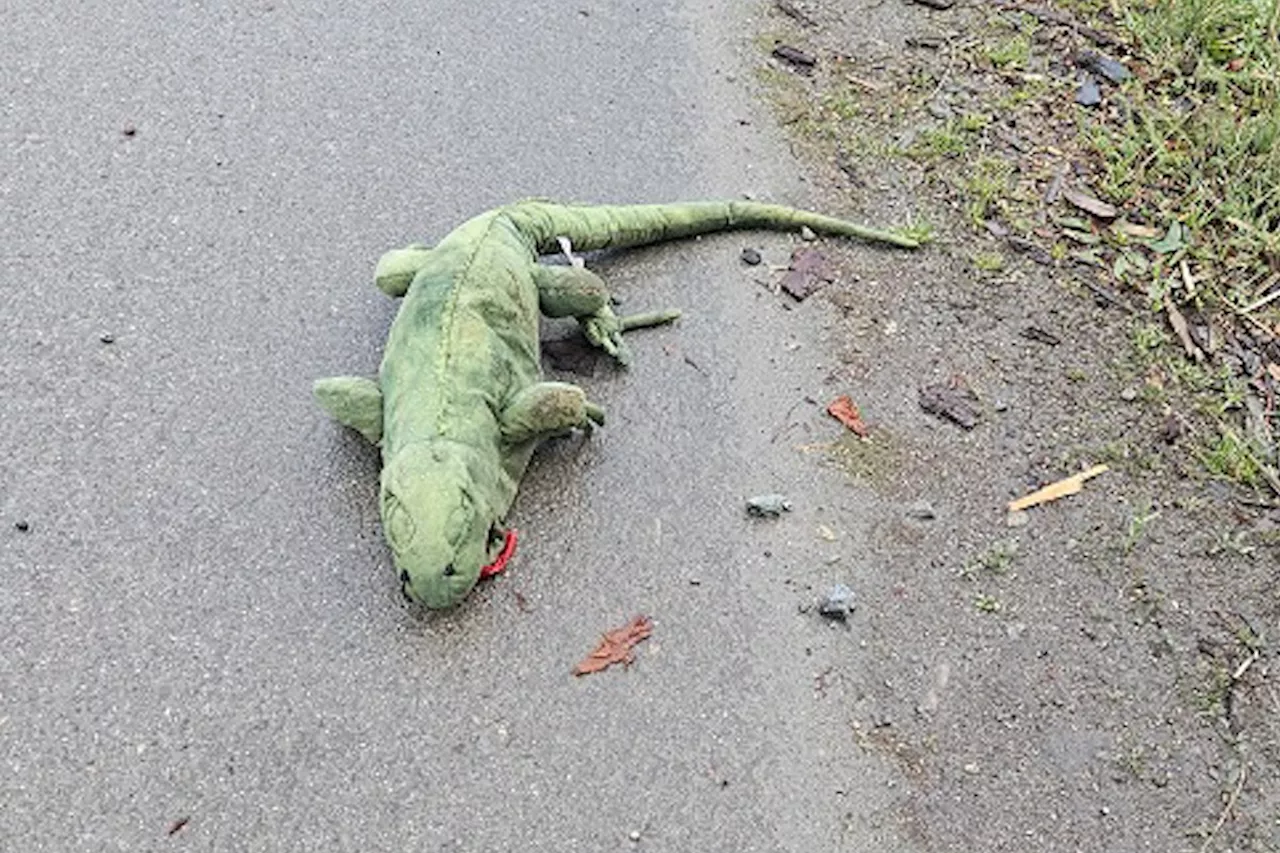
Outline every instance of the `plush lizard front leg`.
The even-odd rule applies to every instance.
[[[510,443],[516,444],[549,438],[575,428],[589,429],[593,425],[604,425],[604,410],[587,400],[584,390],[573,384],[557,382],[541,382],[529,386],[519,392],[503,410],[500,420],[503,437]]]
[[[625,365],[630,363],[630,352],[622,338],[623,331],[662,324],[676,320],[680,315],[678,309],[618,317],[611,308],[606,284],[598,275],[584,267],[581,258],[574,255],[566,239],[560,238],[561,245],[570,261],[570,266],[535,266],[534,279],[539,291],[540,309],[544,315],[551,317],[573,316],[578,319],[588,340]]]

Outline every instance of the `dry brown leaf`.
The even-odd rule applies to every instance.
[[[1084,482],[1109,470],[1108,465],[1100,464],[1094,466],[1087,470],[1055,482],[1021,498],[1011,502],[1008,507],[1010,513],[1023,510],[1067,496],[1076,494],[1081,491]]]
[[[827,408],[827,412],[841,422],[851,431],[863,438],[867,438],[869,434],[869,428],[863,420],[857,407],[848,395],[839,395]]]
[[[574,667],[573,674],[579,676],[601,671],[616,663],[628,666],[634,661],[633,647],[651,635],[653,624],[650,618],[638,614],[631,622],[624,626],[610,631],[603,635],[596,649]]]

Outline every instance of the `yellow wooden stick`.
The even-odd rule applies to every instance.
[[[1008,507],[1010,512],[1022,510],[1058,499],[1062,497],[1076,494],[1080,492],[1085,481],[1103,473],[1110,469],[1106,464],[1099,464],[1079,473],[1055,482],[1021,498],[1011,502]]]

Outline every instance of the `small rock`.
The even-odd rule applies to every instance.
[[[740,256],[741,260],[745,263],[752,266],[759,265],[762,261],[761,253],[756,249],[748,247],[743,249]]]
[[[810,228],[807,226],[802,226],[800,233],[801,239],[808,241],[815,241],[817,237],[816,233]]]
[[[25,533],[25,532],[29,532],[30,528],[29,522],[25,520],[17,520],[14,525],[17,531]]]
[[[105,333],[100,336],[100,341],[104,344],[110,344],[114,343],[115,339],[113,334]]]
[[[972,774],[976,774],[980,772],[980,768],[978,764],[974,763],[965,764],[963,768],[966,773]]]
[[[944,10],[951,8],[954,4],[956,0],[915,0],[916,3],[935,9]]]
[[[1140,394],[1139,389],[1132,387],[1127,387],[1120,392],[1120,398],[1126,402],[1134,402],[1139,398]]]
[[[1101,92],[1098,84],[1095,78],[1089,75],[1081,84],[1076,93],[1075,99],[1078,104],[1088,107],[1095,107],[1101,104]]]
[[[1006,526],[1011,527],[1021,527],[1029,524],[1030,517],[1028,511],[1024,510],[1016,510],[1008,513],[1006,517]]]
[[[748,514],[757,517],[779,517],[784,512],[791,511],[791,502],[784,496],[776,493],[756,496],[748,499],[746,505]]]
[[[628,835],[629,840],[633,842],[639,842],[641,839],[641,832],[638,830],[632,830]]]
[[[820,614],[828,618],[843,620],[847,618],[854,608],[853,591],[844,584],[835,584],[819,603],[818,608]]]
[[[935,99],[930,101],[926,106],[926,110],[931,116],[940,120],[947,120],[954,117],[954,112],[950,106],[943,101]]]
[[[1131,78],[1132,74],[1124,64],[1105,56],[1089,52],[1083,52],[1076,57],[1076,65],[1100,76],[1114,84],[1119,84]]]
[[[126,137],[134,137],[137,133],[137,127],[131,123],[127,123],[122,129],[122,134]]]

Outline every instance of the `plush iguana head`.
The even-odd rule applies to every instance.
[[[502,536],[484,505],[475,499],[473,478],[467,464],[467,450],[464,446],[433,443],[407,445],[386,462],[382,471],[380,503],[385,536],[393,551],[395,564],[406,594],[430,608],[447,608],[459,602],[473,588],[485,567],[502,548]]]

